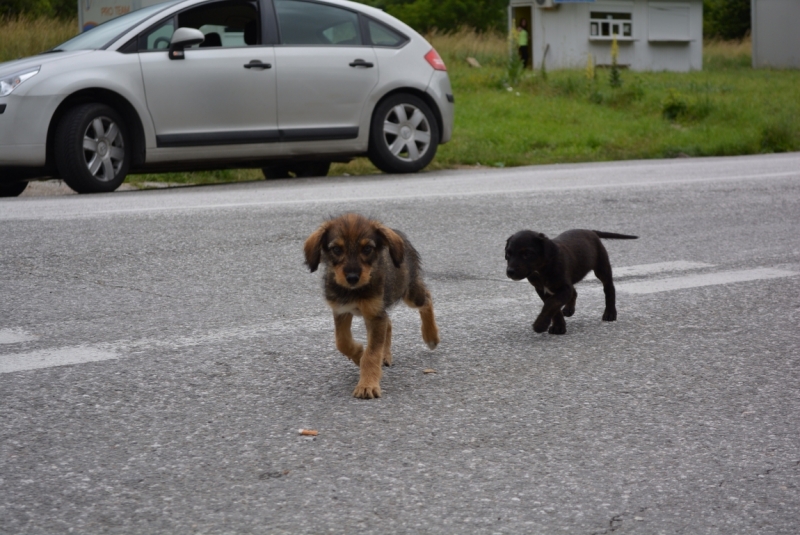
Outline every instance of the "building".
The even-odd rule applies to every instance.
[[[754,68],[772,67],[777,68],[800,68],[800,0],[752,0],[751,4],[752,64]]]
[[[86,31],[100,24],[116,17],[151,5],[160,3],[166,0],[78,0],[78,12],[79,24],[81,31]]]
[[[618,65],[637,71],[686,71],[702,69],[703,24],[702,0],[511,0],[509,8],[509,24],[518,24],[521,19],[526,19],[530,28],[529,51],[533,68],[540,68],[544,64],[547,69],[580,68],[585,66],[590,55],[596,65],[609,65],[611,61],[611,42],[615,34],[619,45]]]

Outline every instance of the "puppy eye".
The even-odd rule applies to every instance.
[[[343,254],[343,249],[339,246],[335,246],[331,248],[330,251],[334,256],[339,256]]]
[[[362,254],[366,255],[370,255],[373,251],[374,249],[372,246],[368,245],[367,245],[362,248]]]

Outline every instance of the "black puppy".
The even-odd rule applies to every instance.
[[[563,334],[567,331],[564,317],[573,316],[577,294],[573,286],[593,270],[596,276],[603,284],[606,306],[602,319],[606,321],[615,321],[617,316],[615,305],[615,290],[612,278],[612,272],[607,252],[600,239],[638,239],[634,236],[590,230],[575,229],[564,232],[552,240],[541,233],[525,230],[517,232],[508,239],[505,248],[505,257],[507,261],[507,276],[514,280],[528,279],[544,303],[542,310],[533,324],[534,331],[540,333],[546,330],[552,334]]]

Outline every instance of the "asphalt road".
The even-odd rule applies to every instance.
[[[800,512],[800,154],[720,159],[693,159],[426,173],[415,176],[298,180],[88,196],[32,197],[0,200],[0,533],[167,533],[577,533],[799,533]],[[351,210],[374,216],[407,234],[422,256],[441,331],[442,345],[430,352],[420,338],[418,314],[401,305],[392,312],[394,366],[384,372],[382,399],[367,401],[351,398],[359,370],[335,350],[331,315],[321,296],[321,277],[303,267],[302,242],[326,217]],[[526,227],[554,236],[573,227],[640,235],[637,241],[605,241],[616,273],[619,320],[602,323],[603,291],[595,279],[578,284],[577,310],[563,336],[534,333],[530,326],[540,306],[530,284],[506,279],[503,247],[507,236]],[[317,437],[299,436],[299,428],[318,430]]]

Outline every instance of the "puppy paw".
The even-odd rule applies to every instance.
[[[364,399],[372,399],[381,397],[381,387],[377,384],[372,385],[368,384],[362,384],[360,381],[353,392],[353,397]]]
[[[431,327],[427,328],[423,324],[422,334],[423,340],[428,346],[432,350],[438,346],[440,342],[438,327],[435,324]]]
[[[615,308],[610,308],[612,309],[607,308],[604,312],[602,319],[604,321],[616,321],[617,317],[617,312]]]
[[[550,323],[550,319],[538,319],[532,324],[533,330],[537,333],[542,333],[548,330]]]
[[[562,335],[566,333],[566,326],[564,325],[560,325],[552,324],[548,330],[548,334]]]
[[[392,356],[391,351],[386,350],[384,354],[383,359],[383,365],[386,366],[392,366]]]
[[[574,314],[575,310],[574,304],[573,306],[568,305],[563,308],[562,312],[565,317],[570,317]]]

